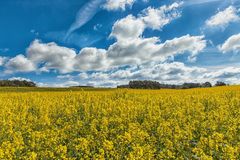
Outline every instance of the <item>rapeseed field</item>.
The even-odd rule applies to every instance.
[[[59,90],[29,89],[24,88],[20,89],[6,88],[0,94],[0,159],[67,159],[71,160],[86,159],[187,159],[206,160],[217,159],[224,159],[229,160],[240,159],[240,86],[233,86],[231,87],[220,87],[205,89],[177,90],[129,90],[125,89],[93,90],[73,89]]]

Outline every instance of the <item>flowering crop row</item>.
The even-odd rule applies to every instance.
[[[235,86],[233,87],[224,87],[208,89],[178,90],[120,90],[98,91],[80,91],[72,92],[68,91],[54,92],[0,92],[0,159],[102,159],[204,159],[240,159],[240,87]]]

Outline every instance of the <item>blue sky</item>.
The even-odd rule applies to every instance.
[[[63,86],[80,85],[113,86],[126,83],[131,80],[154,80],[165,83],[202,82],[209,81],[213,83],[219,80],[234,84],[239,84],[240,70],[239,62],[240,58],[240,2],[236,0],[124,0],[54,0],[50,1],[44,0],[2,0],[0,4],[0,63],[1,79],[29,79],[35,82],[40,86]]]

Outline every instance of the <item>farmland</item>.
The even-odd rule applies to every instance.
[[[0,159],[204,159],[240,159],[240,86],[229,86],[227,87],[217,87],[200,89],[178,90],[141,90],[119,89],[99,89],[59,88],[54,89],[48,88],[0,88]]]

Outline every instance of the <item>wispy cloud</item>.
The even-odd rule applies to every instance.
[[[196,5],[198,5],[207,3],[220,2],[221,1],[221,2],[226,0],[186,0],[184,2],[185,6]]]
[[[52,41],[64,43],[69,45],[73,45],[79,47],[79,48],[88,47],[99,41],[103,39],[106,35],[100,34],[95,32],[95,34],[81,33],[72,33],[66,38],[68,39],[64,39],[64,37],[66,33],[63,31],[58,31],[54,32],[49,32],[44,35],[44,37],[51,40]]]
[[[9,48],[0,48],[0,52],[3,52],[4,53],[9,51]]]
[[[66,34],[64,39],[67,40],[70,34],[76,30],[80,28],[89,21],[93,18],[100,9],[101,4],[106,0],[91,0],[83,6],[78,12],[76,16],[75,22],[72,24]]]

